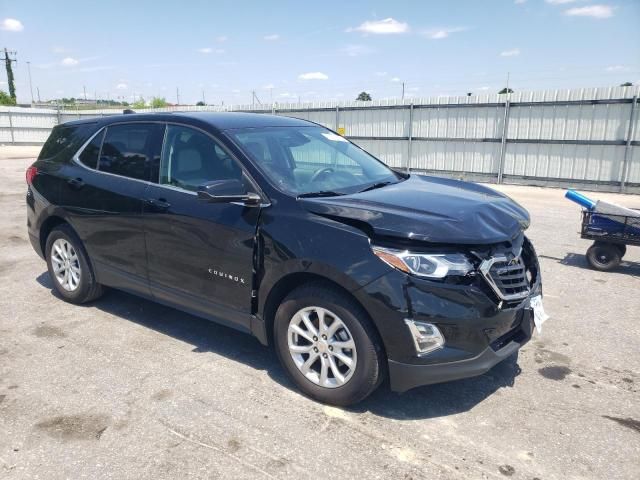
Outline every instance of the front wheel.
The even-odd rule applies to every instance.
[[[602,271],[608,271],[613,269],[619,265],[622,257],[620,248],[616,245],[608,243],[596,242],[587,250],[587,259],[589,263],[594,269]]]
[[[373,392],[383,379],[384,356],[378,336],[367,315],[357,303],[347,295],[331,286],[319,283],[299,287],[286,297],[276,312],[274,328],[275,345],[278,356],[288,375],[305,394],[324,403],[345,406],[359,402]]]

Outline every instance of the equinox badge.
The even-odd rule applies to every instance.
[[[218,270],[217,269],[209,268],[208,271],[210,274],[218,277],[228,279],[237,283],[244,284],[245,284],[245,280],[241,277],[232,275]]]

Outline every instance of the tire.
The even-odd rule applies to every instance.
[[[616,246],[619,250],[620,252],[620,258],[622,259],[626,253],[627,249],[626,245],[622,244],[616,244]]]
[[[103,293],[103,286],[97,283],[86,252],[80,239],[69,225],[63,224],[54,228],[47,238],[45,250],[48,270],[56,292],[66,301],[76,304],[83,304],[99,298]]]
[[[596,242],[587,251],[587,259],[592,268],[601,271],[609,271],[615,268],[620,264],[622,255],[618,246],[613,244],[608,243]]]
[[[385,357],[379,337],[366,312],[349,296],[330,285],[319,282],[301,286],[292,291],[277,309],[274,322],[274,338],[275,348],[280,361],[288,375],[304,394],[323,403],[341,406],[352,405],[364,399],[378,387],[384,378]],[[315,329],[316,334],[314,342],[314,330],[306,328],[305,315]],[[291,325],[298,325],[309,339],[297,333],[300,329],[294,329]],[[323,324],[328,328],[320,329],[320,315],[325,318]],[[308,349],[308,353],[300,353],[291,349]],[[326,340],[322,338],[322,332],[328,334]],[[302,370],[307,363],[306,375]],[[313,354],[317,358],[310,363]],[[323,364],[326,375],[322,376]],[[353,350],[347,347],[353,345]]]

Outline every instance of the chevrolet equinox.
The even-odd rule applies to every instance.
[[[512,354],[531,338],[541,294],[540,270],[534,248],[524,233],[530,223],[527,211],[506,196],[487,187],[456,180],[395,171],[343,137],[322,126],[298,119],[258,114],[199,113],[126,114],[56,125],[35,163],[26,171],[29,237],[36,252],[45,260],[55,289],[61,298],[76,305],[97,299],[107,286],[124,290],[254,335],[264,346],[272,343],[286,372],[303,393],[322,402],[345,406],[363,400],[388,377],[391,390],[401,392],[419,386],[479,375]]]

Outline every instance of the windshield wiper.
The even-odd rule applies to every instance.
[[[396,182],[388,181],[383,181],[385,182],[381,182],[375,183],[369,186],[358,192],[359,193],[361,193],[379,188],[380,188]]]
[[[315,192],[309,192],[300,194],[295,198],[302,198],[321,197],[340,196],[346,194],[342,193],[333,191],[319,191]]]

